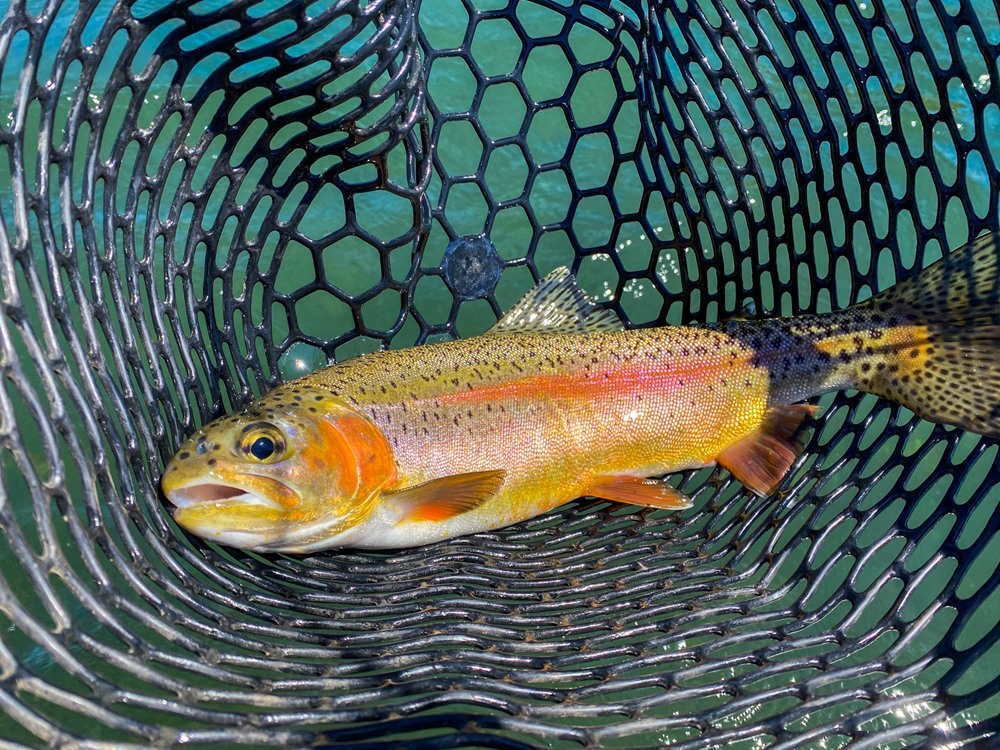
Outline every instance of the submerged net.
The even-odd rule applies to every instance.
[[[862,299],[997,223],[1000,176],[1000,12],[992,0],[869,0],[834,4],[795,0],[679,0],[670,3],[449,0],[353,2],[10,0],[0,24],[0,185],[0,395],[0,745],[38,747],[260,746],[479,747],[873,748],[991,746],[1000,713],[1000,476],[995,442],[917,420],[904,409],[853,393],[827,397],[806,451],[777,495],[757,499],[721,471],[702,470],[679,477],[695,507],[679,514],[583,500],[517,527],[390,554],[345,552],[268,558],[207,545],[174,527],[156,487],[164,461],[194,427],[291,376],[366,351],[482,332],[546,271],[568,264],[588,291],[634,326],[825,310]]]

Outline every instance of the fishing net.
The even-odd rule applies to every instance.
[[[187,433],[286,378],[362,352],[482,332],[542,275],[561,264],[633,326],[827,310],[867,297],[986,229],[996,230],[1000,187],[999,14],[994,0],[850,0],[670,0],[664,3],[460,0],[285,1],[9,0],[0,28],[0,747],[122,748],[159,746],[530,747],[817,748],[992,747],[1000,713],[1000,476],[995,442],[918,420],[905,410],[854,392],[825,397],[805,452],[775,496],[755,498],[721,470],[688,472],[675,480],[696,504],[682,514],[583,500],[516,527],[399,552],[260,556],[205,544],[175,527],[156,486],[164,462]]]

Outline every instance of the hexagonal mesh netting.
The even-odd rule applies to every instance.
[[[186,433],[284,378],[364,351],[483,331],[547,270],[569,264],[584,287],[635,326],[823,310],[860,300],[997,223],[1000,179],[1000,11],[992,0],[753,0],[678,0],[664,3],[461,0],[202,0],[198,2],[10,0],[0,24],[0,174],[0,291],[0,746],[10,747],[276,746],[810,748],[992,745],[1000,712],[1000,475],[995,442],[917,420],[902,408],[852,393],[827,397],[807,449],[778,495],[757,499],[721,471],[688,472],[680,480],[696,506],[680,515],[584,500],[510,529],[387,554],[340,552],[304,557],[263,557],[204,544],[174,527],[156,487],[163,464]]]

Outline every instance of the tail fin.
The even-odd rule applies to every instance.
[[[1000,437],[1000,251],[995,234],[986,234],[947,255],[940,261],[853,309],[874,323],[870,332],[879,340],[865,350],[875,353],[854,359],[856,388],[897,401],[925,419],[954,425],[991,437]]]

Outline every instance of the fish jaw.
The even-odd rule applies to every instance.
[[[305,507],[291,510],[279,506],[268,499],[243,493],[226,499],[200,501],[176,507],[173,513],[174,521],[187,531],[207,541],[262,553],[282,553],[305,554],[335,547],[354,546],[353,541],[358,531],[356,520]]]
[[[171,472],[169,466],[161,482],[165,497],[174,506],[173,517],[178,525],[190,532],[207,539],[221,543],[254,549],[274,538],[276,528],[281,528],[294,519],[301,502],[296,492],[287,485],[273,478],[251,474],[215,472],[200,476],[184,476],[183,472]]]
[[[267,494],[247,488],[224,483],[203,482],[182,487],[165,489],[165,497],[179,510],[206,504],[225,505],[257,505],[272,508],[280,512],[285,506]]]
[[[258,551],[272,551],[272,545],[282,534],[276,534],[275,529],[287,523],[283,512],[267,506],[233,500],[201,503],[186,507],[179,507],[174,510],[173,516],[176,523],[189,532],[203,539],[225,545]]]
[[[167,499],[179,509],[195,506],[205,503],[237,503],[270,507],[279,511],[297,508],[301,503],[298,494],[287,484],[271,477],[245,472],[211,471],[203,475],[187,475],[183,472],[173,470],[174,466],[172,461],[167,467],[161,480],[161,487]]]

